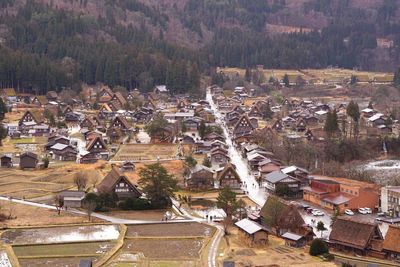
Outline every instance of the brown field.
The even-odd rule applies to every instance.
[[[93,255],[94,256],[98,254],[100,255],[104,254],[111,249],[115,244],[111,242],[92,242],[90,243],[85,243],[63,244],[39,245],[13,246],[13,249],[17,257],[22,258],[35,256],[38,257],[61,256],[89,255]]]
[[[176,260],[181,259],[185,259],[200,258],[200,251],[204,243],[203,239],[149,239],[143,240],[139,239],[135,240],[131,240],[125,241],[124,247],[122,248],[122,252],[139,252],[143,253],[146,258],[151,259]]]
[[[161,221],[163,218],[165,214],[166,210],[151,210],[137,211],[131,210],[133,211],[116,211],[108,212],[104,213],[104,215],[111,216],[124,219],[135,220],[148,220]]]
[[[78,215],[62,212],[59,216],[56,211],[37,207],[14,203],[11,203],[7,201],[0,201],[1,208],[0,212],[7,215],[11,214],[14,219],[7,220],[1,223],[0,225],[9,227],[22,226],[54,225],[57,224],[68,224],[88,222],[87,216]],[[100,219],[92,218],[92,220],[96,222],[100,222]]]
[[[92,259],[93,262],[97,262],[99,258],[95,257],[86,257],[82,258],[76,257],[73,257],[69,258],[51,258],[29,259],[19,259],[19,264],[20,262],[21,267],[40,267],[47,266],[56,267],[75,266],[79,266],[79,263],[81,259]]]
[[[131,237],[178,237],[199,236],[208,237],[212,236],[214,229],[211,227],[203,224],[195,223],[178,223],[174,224],[168,224],[168,227],[164,224],[154,225],[132,225],[128,226],[128,228],[126,236]]]
[[[5,195],[20,198],[24,197],[28,199],[46,195],[52,195],[57,192],[75,187],[73,180],[77,172],[84,172],[88,178],[88,186],[92,186],[93,182],[101,180],[103,176],[98,169],[100,165],[85,165],[72,164],[68,165],[64,165],[59,167],[51,167],[45,170],[29,170],[25,171],[14,168],[12,169],[2,169],[0,176],[0,195]]]
[[[177,145],[173,144],[129,144],[125,145],[121,145],[119,150],[112,160],[117,161],[128,161],[126,160],[135,161],[148,160],[152,160],[163,159],[171,159],[176,157],[177,151]]]

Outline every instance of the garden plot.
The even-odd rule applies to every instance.
[[[22,190],[35,189],[45,191],[49,191],[53,192],[58,191],[65,189],[65,186],[57,184],[47,183],[28,183],[30,182],[23,183],[20,182],[16,183],[11,183],[0,185],[0,192],[5,193],[10,193],[17,192]]]
[[[151,259],[161,259],[166,260],[171,259],[175,260],[184,259],[198,259],[200,256],[201,249],[205,243],[203,239],[137,239],[133,240],[126,240],[123,248],[121,253],[138,252],[143,253],[146,258]]]
[[[129,161],[127,160],[134,161],[148,160],[167,159],[171,159],[176,157],[177,153],[177,146],[174,144],[128,144],[126,145],[121,145],[119,150],[113,159],[115,161]]]
[[[118,225],[95,225],[93,226],[55,227],[49,228],[15,229],[4,232],[1,236],[3,242],[16,245],[21,244],[44,244],[57,243],[80,242],[97,241],[116,240],[119,235]]]
[[[91,243],[55,244],[47,245],[31,245],[13,246],[14,252],[18,258],[40,257],[67,256],[74,256],[78,255],[93,256],[102,255],[109,251],[114,245],[114,243],[108,242],[93,242]]]
[[[214,231],[212,227],[202,224],[198,223],[178,223],[176,224],[172,224],[164,225],[166,224],[146,225],[132,225],[128,226],[126,237],[130,237],[211,237]]]

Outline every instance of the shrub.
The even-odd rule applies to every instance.
[[[327,253],[329,253],[329,250],[327,245],[323,240],[319,239],[314,239],[310,247],[310,252],[309,250],[310,255],[315,256],[321,255]]]
[[[119,203],[119,208],[123,209],[124,210],[146,210],[151,209],[151,205],[150,204],[147,200],[143,199],[129,198]]]
[[[326,260],[329,261],[333,261],[335,257],[333,254],[328,253],[324,253],[323,255]]]

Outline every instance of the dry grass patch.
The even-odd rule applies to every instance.
[[[154,259],[173,260],[199,258],[201,249],[204,243],[203,239],[148,239],[144,240],[137,239],[125,241],[122,251],[125,252],[142,252],[146,258],[150,259]]]
[[[64,256],[89,255],[95,256],[98,255],[102,255],[109,251],[115,244],[111,242],[95,242],[91,243],[85,243],[63,244],[39,245],[13,246],[14,251],[18,258],[34,257],[41,257]]]
[[[170,159],[175,157],[177,153],[177,145],[173,144],[127,144],[125,145],[121,145],[119,150],[115,156],[114,156],[113,160],[118,161],[128,161],[128,160],[132,161],[149,160],[166,159]]]
[[[36,226],[43,225],[66,224],[81,223],[88,222],[87,216],[79,215],[68,213],[63,211],[59,216],[56,210],[45,209],[33,206],[26,205],[14,203],[11,203],[7,201],[0,201],[1,208],[0,212],[7,215],[11,213],[11,215],[16,219],[7,220],[1,223],[2,226],[10,227],[21,226]],[[102,220],[95,218],[92,219],[96,222],[101,222]]]
[[[21,267],[41,267],[45,266],[58,267],[75,266],[79,266],[79,263],[81,259],[92,259],[93,263],[97,262],[99,258],[95,257],[72,257],[70,258],[51,258],[29,259],[19,259],[19,264],[20,262]]]

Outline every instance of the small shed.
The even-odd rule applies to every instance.
[[[1,163],[0,165],[1,167],[10,168],[13,166],[12,159],[12,157],[8,155],[3,155],[0,159],[0,163]]]
[[[20,163],[19,165],[21,169],[32,168],[36,168],[39,161],[38,158],[37,154],[30,152],[26,152],[20,155]]]
[[[82,203],[84,198],[85,198],[85,192],[81,191],[70,190],[66,190],[59,193],[59,196],[63,198],[64,203],[64,207],[69,208],[78,208],[82,207]]]
[[[125,161],[121,167],[121,170],[125,172],[128,171],[135,171],[135,165],[134,163],[130,161],[126,161],[126,163]]]
[[[246,218],[235,223],[236,226],[254,243],[259,244],[266,244],[268,241],[268,234],[269,234],[266,228],[265,228],[259,224]]]
[[[304,237],[300,235],[293,233],[289,232],[285,232],[281,237],[285,240],[285,244],[288,246],[297,248],[302,247],[306,245],[306,241]]]
[[[92,267],[93,265],[92,260],[90,259],[81,259],[79,265],[79,267]]]

